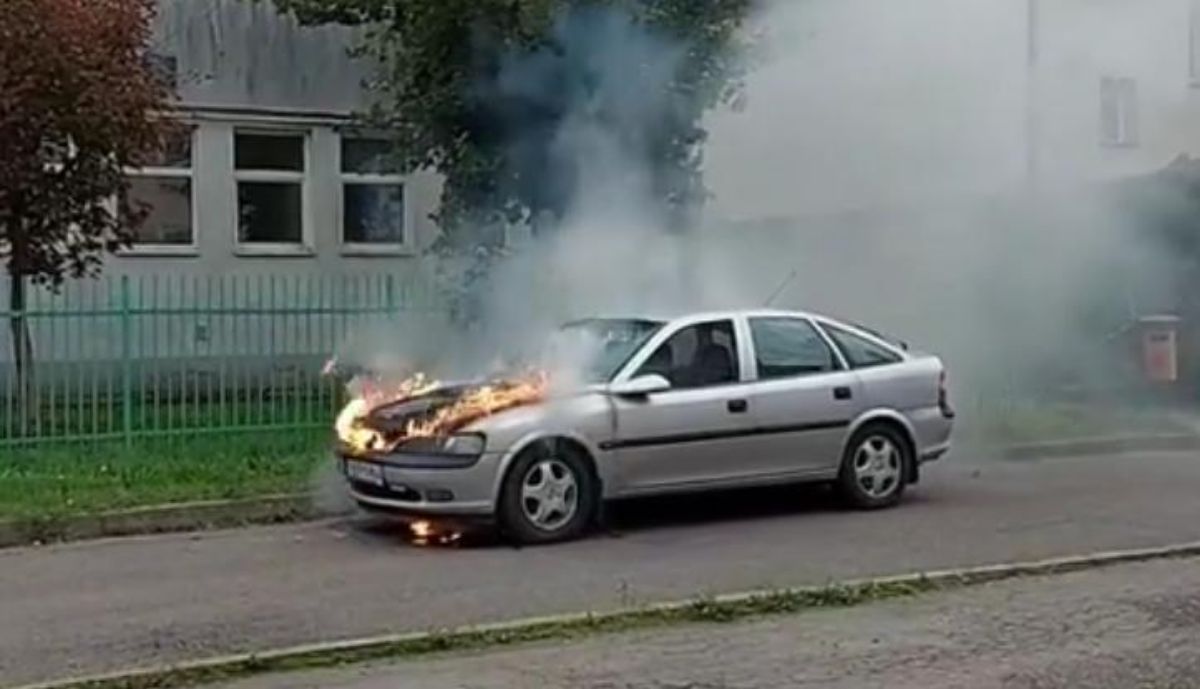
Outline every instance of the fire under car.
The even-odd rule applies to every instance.
[[[581,536],[596,519],[602,502],[624,498],[788,483],[821,482],[832,484],[852,507],[874,509],[897,505],[908,486],[917,482],[923,465],[949,451],[954,414],[948,400],[944,365],[937,356],[909,352],[908,347],[860,326],[809,313],[773,310],[693,314],[668,320],[607,318],[568,323],[559,334],[591,343],[578,384],[563,390],[544,372],[481,383],[444,385],[417,376],[388,389],[369,390],[349,404],[337,421],[337,457],[353,498],[363,507],[412,518],[495,522],[509,538],[524,543],[547,543]]]

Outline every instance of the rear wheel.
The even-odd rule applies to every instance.
[[[841,494],[852,506],[863,509],[875,509],[893,506],[899,502],[907,484],[911,459],[908,445],[901,434],[889,425],[871,424],[856,432],[847,446],[838,478],[838,487]]]
[[[505,535],[523,544],[539,544],[563,541],[580,536],[593,521],[598,502],[596,481],[587,461],[579,452],[560,443],[544,442],[525,450],[514,461],[504,479],[498,510],[499,521]]]

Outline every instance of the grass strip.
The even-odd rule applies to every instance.
[[[1042,402],[1013,402],[989,402],[966,406],[960,410],[962,417],[958,435],[961,440],[1003,445],[1107,437],[1118,435],[1153,435],[1186,433],[1192,430],[1180,424],[1171,411],[1147,405],[1137,406]]]
[[[293,495],[259,496],[237,500],[222,500],[163,505],[80,515],[0,520],[0,548],[19,546],[160,533],[173,533],[287,523],[318,518],[329,514],[322,510],[312,494],[301,493]]]
[[[327,460],[327,433],[293,432],[242,433],[208,438],[142,441],[128,448],[121,443],[87,444],[4,450],[0,455],[0,520],[52,520],[66,517],[157,505],[216,500],[232,500],[282,494],[304,493],[311,489],[314,472],[322,460]]]

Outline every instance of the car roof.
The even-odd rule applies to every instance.
[[[704,311],[680,311],[671,313],[655,312],[635,312],[616,314],[597,315],[573,319],[563,325],[568,325],[586,322],[621,321],[634,321],[658,323],[663,325],[681,322],[686,322],[727,319],[739,317],[778,317],[811,318],[835,322],[841,322],[834,318],[806,311],[763,308],[718,310]]]
[[[811,319],[863,335],[904,356],[908,356],[907,347],[903,342],[881,334],[873,329],[855,322],[813,312],[791,309],[757,308],[687,312],[665,318],[645,315],[599,316],[581,319],[576,319],[575,323],[586,321],[640,321],[674,329],[692,324],[718,320],[741,318],[796,318]]]
[[[693,321],[698,320],[715,320],[742,317],[768,317],[815,318],[827,320],[833,320],[807,311],[760,308],[754,309],[741,309],[717,311],[704,311],[682,314],[672,320],[676,321],[681,320]]]

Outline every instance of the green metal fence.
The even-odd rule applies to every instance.
[[[100,440],[132,442],[145,438],[328,427],[343,395],[339,381],[321,375],[321,366],[349,334],[386,321],[418,328],[419,319],[438,313],[437,299],[429,281],[409,275],[286,276],[282,275],[188,276],[159,274],[109,277],[71,283],[58,292],[32,289],[23,312],[0,311],[0,447]],[[12,324],[23,322],[33,356],[18,371]]]

